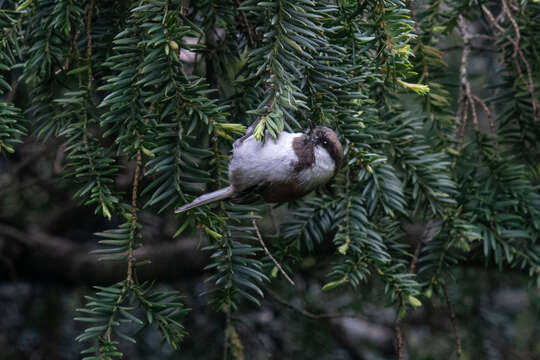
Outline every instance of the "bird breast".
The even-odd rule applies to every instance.
[[[329,180],[333,177],[336,164],[326,149],[321,146],[314,146],[314,161],[312,165],[300,171],[298,175],[298,181],[304,187],[310,191]]]
[[[290,180],[294,173],[294,164],[296,160],[296,156],[292,147],[294,138],[304,134],[283,132],[278,139],[274,139],[269,136],[263,142],[256,140],[254,136],[250,136],[234,147],[232,156],[229,166],[229,180],[236,191],[242,191],[261,184],[262,183],[276,183]]]
[[[245,139],[234,147],[232,156],[229,166],[229,180],[236,193],[240,193],[244,191],[259,191],[261,196],[268,202],[283,202],[290,201],[303,196],[310,192],[319,185],[329,180],[334,175],[335,163],[327,150],[320,146],[314,146],[310,141],[306,141],[306,135],[302,133],[293,133],[283,132],[277,140],[267,137],[264,143],[258,141],[252,136]]]

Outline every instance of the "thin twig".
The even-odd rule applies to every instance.
[[[525,57],[521,49],[519,49],[518,52],[519,54],[521,59],[525,65],[527,73],[527,80],[528,78],[527,84],[528,90],[530,94],[532,100],[533,114],[534,121],[539,121],[540,118],[538,114],[538,101],[535,93],[534,84],[532,76],[532,72],[531,67],[528,61]]]
[[[54,173],[58,174],[62,173],[63,169],[63,163],[66,153],[66,143],[63,143],[58,147],[53,165]],[[85,138],[86,136],[86,131],[84,136]],[[85,143],[87,149],[87,144],[85,141]],[[91,166],[93,166],[92,163]]]
[[[361,317],[355,314],[333,313],[326,313],[316,314],[296,306],[288,302],[282,298],[268,287],[264,286],[265,291],[275,300],[279,303],[295,311],[308,318],[315,319],[320,319],[343,318],[358,318]]]
[[[222,360],[226,360],[228,359],[229,347],[230,340],[229,335],[229,328],[231,325],[231,321],[230,306],[228,306],[225,312],[226,316],[226,325],[224,335],[224,344]]]
[[[102,338],[107,340],[109,343],[111,340],[111,327],[109,326],[106,330]],[[101,348],[100,349],[100,350],[96,353],[101,354]],[[101,355],[101,359],[104,359],[103,355],[102,357]]]
[[[491,111],[487,105],[486,105],[484,101],[479,98],[478,96],[474,95],[473,94],[473,99],[480,105],[490,118],[491,116]]]
[[[418,260],[422,245],[422,240],[417,240],[417,242],[413,256],[413,257],[410,264],[409,271],[410,273],[414,273],[416,265]]]
[[[396,352],[398,360],[401,360],[405,358],[405,347],[404,343],[403,336],[402,324],[398,314],[395,321],[394,325],[396,346]],[[409,268],[409,273],[414,273],[422,247],[423,243],[423,237],[422,239],[418,239],[416,244],[415,249]]]
[[[72,38],[71,43],[71,47],[70,52],[74,53],[78,56],[78,52],[77,41],[80,34],[80,30],[78,30]],[[70,56],[71,57],[67,57],[64,63],[60,68],[55,71],[55,75],[57,75],[63,72],[68,70],[69,68],[72,57]]]
[[[505,0],[501,0],[503,12],[504,12],[511,23],[514,30],[515,35],[515,39],[512,41],[514,45],[514,51],[513,56],[515,60],[516,65],[516,69],[519,69],[520,76],[527,86],[532,99],[533,113],[534,120],[537,121],[537,110],[538,106],[534,88],[534,83],[532,77],[532,73],[530,65],[523,53],[519,45],[519,42],[521,37],[519,27],[516,21],[512,15],[512,12],[509,7]],[[526,68],[527,74],[527,81],[524,80],[519,65],[519,58],[523,62]]]
[[[405,359],[405,343],[403,337],[402,321],[399,317],[399,313],[398,313],[395,320],[394,324],[395,336],[396,348],[396,352],[398,360]],[[410,274],[414,274],[419,257],[424,241],[428,241],[430,231],[428,231],[429,227],[430,226],[426,226],[422,235],[422,236],[416,239],[416,244],[414,253],[410,263],[409,270]]]
[[[11,89],[9,92],[7,96],[7,102],[8,102],[12,103],[15,97],[17,89],[19,84],[19,80],[14,80],[11,84]]]
[[[463,17],[459,16],[458,20],[459,28],[462,34],[464,44],[461,58],[460,67],[460,84],[458,100],[458,111],[456,115],[456,123],[464,127],[465,125],[464,117],[468,110],[466,102],[467,100],[467,92],[466,88],[469,84],[467,76],[467,66],[468,58],[470,51],[471,42],[468,31],[467,32],[465,21]],[[461,136],[458,140],[462,141]]]
[[[468,106],[469,101],[467,98],[464,103],[463,110],[463,120],[461,126],[459,130],[459,134],[458,139],[462,139],[460,141],[460,149],[463,145],[463,139],[465,134],[465,130],[468,119],[468,111],[465,110],[469,107]]]
[[[463,146],[464,131],[467,124],[468,114],[471,111],[473,124],[476,131],[479,131],[479,124],[474,99],[472,94],[470,82],[469,83],[467,72],[468,58],[470,54],[472,45],[471,43],[472,35],[469,31],[465,20],[461,14],[458,18],[458,26],[463,38],[464,43],[460,66],[460,84],[458,102],[458,109],[456,113],[456,124],[459,125],[455,128],[457,132],[456,136],[459,142],[459,148]]]
[[[456,350],[457,358],[460,358],[462,353],[462,347],[461,338],[459,334],[459,330],[454,309],[448,293],[448,287],[446,283],[445,283],[443,287],[446,303],[450,314],[450,318],[454,334],[456,341]]]
[[[401,326],[401,322],[400,320],[396,320],[394,327],[395,332],[396,346],[396,351],[397,359],[400,360],[405,360],[404,344],[402,331]]]
[[[422,39],[421,29],[419,28],[418,23],[415,12],[414,5],[414,0],[407,0],[407,6],[409,9],[411,18],[413,21],[414,26],[414,30],[417,35],[417,39],[418,45],[422,52],[424,52],[424,45]],[[427,62],[424,55],[422,58],[423,68],[422,74],[418,82],[421,83],[429,76],[429,70]]]
[[[86,26],[87,34],[87,48],[88,70],[88,88],[91,90],[93,77],[91,63],[92,51],[92,47],[91,24],[94,5],[95,0],[91,0],[91,1],[88,8],[87,17],[87,22]]]
[[[505,0],[501,0],[502,6],[502,11],[504,12],[511,23],[514,29],[515,35],[516,36],[514,40],[516,44],[520,44],[519,43],[521,37],[518,25],[514,18],[513,19],[511,11],[509,8]],[[517,49],[518,48],[514,49],[514,56],[517,56]]]
[[[140,172],[142,165],[142,160],[141,151],[140,148],[137,152],[136,165],[133,183],[132,193],[131,210],[131,226],[130,241],[127,260],[128,261],[127,268],[127,275],[126,280],[128,284],[131,284],[133,280],[133,263],[135,259],[134,254],[134,243],[135,233],[137,225],[137,197]]]
[[[271,237],[275,237],[276,238],[280,236],[280,227],[275,218],[272,206],[270,204],[269,207],[269,213],[274,229],[274,234],[271,235]]]
[[[277,261],[271,254],[267,248],[264,242],[257,225],[256,220],[257,219],[253,218],[252,223],[256,231],[257,236],[259,240],[259,241],[268,257],[272,260],[278,269],[284,276],[293,286],[295,285],[294,281],[290,278]],[[252,215],[253,217],[253,212]]]
[[[484,5],[482,5],[481,8],[484,13],[490,21],[491,25],[500,32],[504,32],[504,29],[500,26],[498,22],[494,17],[490,10]]]
[[[253,30],[250,25],[246,15],[245,12],[241,11],[240,12],[246,28],[248,32],[249,42],[252,47],[255,43],[254,35]],[[240,1],[240,0],[239,0],[236,1],[239,8],[241,4]]]
[[[534,121],[540,120],[540,117],[538,113],[539,107],[537,98],[535,93],[534,82],[532,76],[532,70],[530,65],[519,45],[520,37],[521,37],[518,24],[513,17],[510,8],[505,0],[501,0],[502,4],[502,10],[496,19],[488,8],[484,5],[481,6],[482,10],[488,19],[495,33],[495,30],[502,34],[505,34],[505,29],[498,23],[507,17],[511,23],[515,34],[515,38],[509,34],[504,37],[514,46],[513,56],[513,60],[516,71],[519,77],[526,85],[531,98],[533,110],[533,117]],[[527,74],[527,78],[524,77],[520,64],[520,59],[525,66]]]

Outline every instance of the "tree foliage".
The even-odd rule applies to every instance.
[[[140,211],[166,215],[204,191],[226,185],[226,167],[231,144],[257,117],[262,119],[255,130],[256,138],[277,137],[283,131],[303,131],[311,122],[335,128],[346,150],[345,164],[332,183],[303,200],[289,206],[280,234],[272,240],[271,251],[289,272],[294,273],[304,258],[329,241],[333,250],[320,282],[322,290],[362,292],[367,282],[376,279],[375,291],[399,312],[398,319],[433,296],[441,296],[455,269],[471,260],[497,264],[499,269],[516,268],[524,270],[540,286],[539,106],[536,85],[539,81],[540,5],[533,1],[448,1],[428,0],[417,3],[394,0],[275,0],[217,1],[143,0],[129,3],[100,0],[27,0],[23,2],[0,1],[0,143],[0,153],[13,153],[24,134],[63,139],[66,155],[63,177],[69,182],[72,195],[107,219],[119,219],[120,226],[97,234],[103,247],[96,251],[104,261],[123,261],[126,265],[126,279],[110,286],[97,288],[77,319],[91,324],[77,340],[88,341],[87,359],[108,359],[121,356],[117,342],[136,340],[124,331],[125,324],[157,326],[165,341],[177,349],[186,332],[181,321],[186,312],[180,294],[138,280],[137,272],[145,272],[144,259],[135,259],[134,250],[144,244]],[[238,341],[229,316],[248,300],[259,305],[265,283],[276,277],[277,270],[260,249],[252,220],[261,218],[261,206],[243,206],[221,203],[181,214],[176,236],[195,230],[209,238],[210,244],[200,251],[211,251],[210,301],[227,315],[227,343]],[[469,27],[474,21],[494,43],[498,73],[485,79],[490,97],[482,100],[474,94],[466,71],[474,37]],[[436,43],[457,34],[464,40],[458,80],[453,75]],[[422,237],[407,240],[406,224],[419,222],[432,224]],[[126,171],[132,180],[129,192],[120,190],[115,182]],[[12,93],[24,84],[30,99],[14,104]]]

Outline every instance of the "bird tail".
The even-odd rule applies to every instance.
[[[182,206],[175,210],[175,213],[179,213],[204,205],[220,200],[228,198],[232,196],[233,190],[232,186],[228,186],[228,187],[209,193],[201,195],[190,203]]]

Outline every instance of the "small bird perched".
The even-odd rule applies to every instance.
[[[174,212],[178,213],[216,201],[228,198],[234,203],[244,204],[253,202],[260,198],[269,203],[280,203],[293,201],[307,194],[320,185],[331,179],[338,171],[344,156],[342,145],[332,129],[320,125],[303,133],[294,133],[284,132],[276,139],[267,137],[265,142],[258,141],[252,133],[258,121],[247,129],[246,135],[234,142],[228,172],[229,186],[213,192],[201,195],[190,203],[182,206]]]

